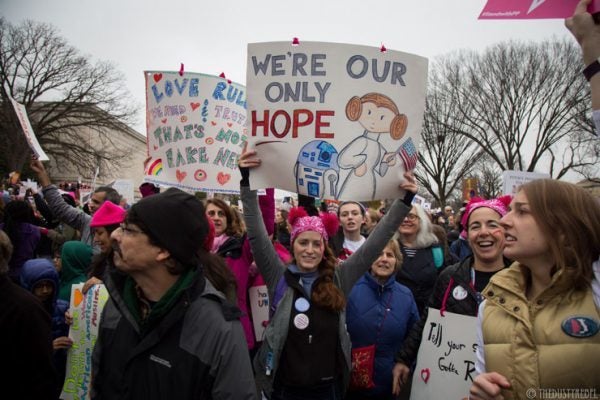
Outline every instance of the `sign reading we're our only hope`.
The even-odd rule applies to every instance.
[[[418,158],[418,148],[425,103],[428,60],[422,57],[395,51],[382,51],[375,47],[317,42],[303,42],[298,46],[292,46],[290,42],[248,44],[247,86],[248,94],[248,140],[255,148],[263,163],[250,176],[252,188],[274,187],[322,199],[338,199],[369,200],[399,197],[398,187],[405,171],[414,169]]]
[[[246,98],[245,87],[220,77],[188,72],[183,73],[173,72],[145,71],[146,85],[147,143],[150,160],[146,163],[145,181],[192,191],[231,193],[239,193],[239,182],[241,178],[236,162],[247,139],[246,130]]]

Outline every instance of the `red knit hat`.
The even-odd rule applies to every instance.
[[[100,227],[112,225],[119,224],[124,221],[126,212],[124,209],[110,201],[105,201],[101,206],[94,214],[90,223],[90,227]]]

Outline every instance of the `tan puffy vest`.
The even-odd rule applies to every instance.
[[[584,316],[595,320],[596,324],[600,323],[600,311],[595,305],[591,288],[584,292],[572,290],[561,278],[561,272],[556,273],[550,286],[534,299],[530,301],[525,296],[526,281],[520,265],[515,262],[511,267],[494,275],[483,293],[487,299],[483,314],[483,321],[482,325],[486,371],[490,372],[495,371],[505,376],[511,383],[512,389],[501,392],[505,399],[531,399],[527,395],[527,389],[596,389],[596,395],[600,395],[600,331],[591,337],[576,338],[566,334],[561,325],[571,317]]]

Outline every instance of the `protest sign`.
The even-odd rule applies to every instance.
[[[108,293],[103,285],[93,285],[84,295],[82,292],[83,284],[72,285],[70,309],[73,318],[73,322],[70,328],[69,336],[73,341],[73,346],[69,349],[67,357],[66,376],[60,399],[65,400],[81,400],[90,398],[91,364],[91,357],[98,333],[101,313],[108,298]]]
[[[134,193],[134,185],[132,179],[117,179],[109,184],[108,186],[116,190],[122,197],[126,199],[128,204],[131,205],[135,202]]]
[[[567,18],[572,16],[579,0],[488,0],[478,19],[538,19]],[[588,12],[593,13],[600,12],[600,0],[593,0],[588,7]]]
[[[19,103],[15,100],[9,95],[8,95],[19,121],[29,146],[33,152],[40,161],[48,161],[49,159],[40,145],[34,132],[28,117],[26,109],[23,105]]]
[[[424,327],[411,389],[411,400],[450,399],[458,400],[468,398],[471,385],[475,375],[477,318],[453,313],[445,311],[442,318],[439,309],[429,308],[428,318]]]
[[[552,178],[549,174],[530,172],[518,171],[507,170],[503,172],[503,194],[508,195],[512,195],[514,196],[517,192],[520,186],[530,181],[538,179],[543,179]]]
[[[274,187],[321,199],[352,200],[369,200],[399,197],[398,187],[405,171],[414,169],[418,158],[418,148],[424,109],[427,78],[427,59],[410,54],[371,47],[319,42],[304,42],[294,48],[290,42],[249,44],[247,78],[248,100],[248,139],[253,145],[262,161],[262,165],[254,170],[250,177],[252,189]]]
[[[215,76],[186,72],[181,75],[176,72],[145,72],[146,82],[147,143],[150,160],[146,165],[145,181],[160,185],[176,187],[184,190],[195,191],[229,193],[239,193],[239,182],[241,178],[238,169],[237,160],[246,140],[246,94],[243,86]]]
[[[257,286],[253,286],[249,288],[248,293],[251,310],[254,332],[257,341],[261,341],[269,319],[269,300],[267,286],[265,285],[261,285]]]

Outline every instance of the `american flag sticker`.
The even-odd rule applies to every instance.
[[[415,169],[418,158],[418,152],[416,148],[413,143],[411,138],[408,138],[402,145],[397,152],[402,160],[404,165],[405,171],[410,171]]]

